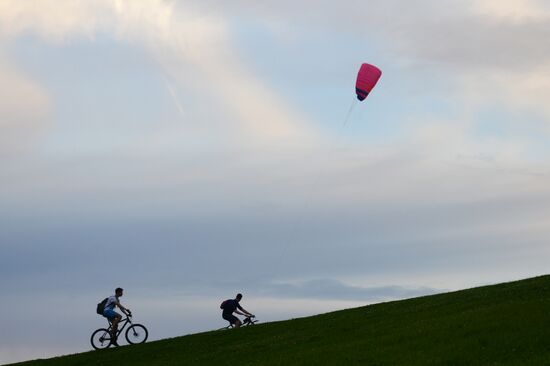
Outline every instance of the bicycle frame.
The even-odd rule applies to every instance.
[[[128,324],[132,324],[131,317],[127,316],[126,317],[120,320],[118,324],[118,327],[116,335],[118,337],[122,332]],[[110,333],[112,329],[112,324],[111,320],[107,319],[109,325],[108,330]]]
[[[119,346],[116,342],[112,343],[112,339],[116,339],[124,333],[126,341],[130,344],[136,344],[143,343],[147,340],[148,334],[148,330],[144,325],[133,322],[131,313],[118,323],[116,334],[114,336],[111,334],[113,330],[112,321],[108,320],[108,328],[100,328],[94,331],[90,339],[93,348],[100,349],[108,348],[112,344]]]
[[[256,317],[250,316],[248,316],[244,318],[242,322],[241,327],[249,326],[250,325],[254,325],[259,320],[252,320]],[[235,328],[234,324],[232,324],[230,323],[229,325],[220,329],[230,329]]]

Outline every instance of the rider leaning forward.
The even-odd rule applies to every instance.
[[[239,301],[240,302],[243,296],[240,293],[236,295],[235,299],[230,299],[223,302],[222,307],[223,310],[222,314],[222,318],[228,321],[232,324],[237,328],[241,326],[241,320],[232,314],[235,313],[240,315],[253,317],[254,315],[250,313],[246,310],[240,306]]]

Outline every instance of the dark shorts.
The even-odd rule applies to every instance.
[[[232,324],[235,324],[238,320],[239,319],[235,316],[231,314],[222,314],[222,318],[228,321]]]
[[[112,309],[105,309],[103,313],[103,316],[112,321],[118,314],[117,312],[116,312]]]

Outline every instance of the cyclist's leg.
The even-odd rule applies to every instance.
[[[241,323],[239,319],[235,316],[231,314],[222,314],[222,318],[228,321],[229,321],[230,324],[235,326],[236,327],[240,327]]]
[[[239,318],[233,315],[231,315],[230,320],[231,324],[232,324],[237,328],[241,326],[242,324]]]
[[[106,309],[108,310],[105,310],[103,315],[110,321],[111,325],[111,338],[113,342],[116,342],[116,335],[118,328],[118,324],[121,319],[122,318],[120,314],[116,313],[115,311],[111,309]]]
[[[114,342],[116,342],[117,338],[118,323],[119,323],[122,318],[121,314],[115,313],[116,314],[112,320],[112,329],[113,333],[112,334]]]

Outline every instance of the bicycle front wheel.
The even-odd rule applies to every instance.
[[[144,326],[140,324],[132,324],[127,330],[125,334],[126,339],[128,343],[133,344],[138,344],[143,343],[147,340],[148,336],[148,331],[145,326]]]
[[[109,347],[111,343],[111,335],[108,330],[104,328],[100,328],[93,332],[92,336],[91,337],[91,343],[94,349],[98,350],[100,349],[104,349]]]

